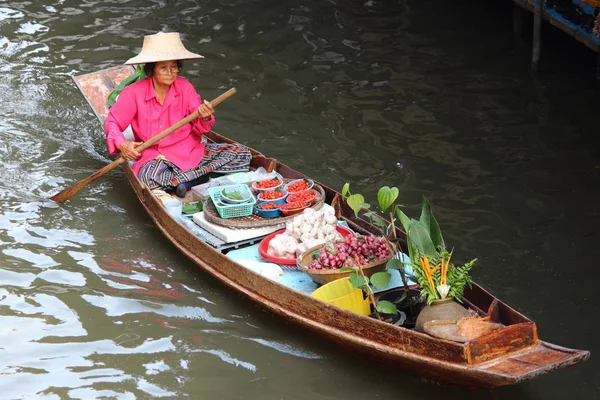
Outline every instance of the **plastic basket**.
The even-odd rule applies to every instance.
[[[370,305],[369,300],[364,297],[361,289],[354,289],[348,278],[343,278],[331,282],[315,290],[311,295],[313,297],[336,306],[362,315],[370,315]]]
[[[216,208],[222,219],[241,217],[252,215],[256,199],[247,185],[243,184],[236,184],[232,185],[220,186],[208,188],[208,193]],[[228,204],[221,202],[221,190],[238,190],[244,194],[249,194],[251,200],[249,202],[242,204]]]

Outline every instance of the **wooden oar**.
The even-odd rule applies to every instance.
[[[110,164],[104,167],[88,177],[80,181],[68,188],[51,197],[54,202],[61,204],[79,192],[90,183],[101,177],[127,160],[122,157],[120,157]],[[181,127],[191,122],[199,116],[199,112],[196,111],[186,117],[136,148],[136,151],[141,152],[175,131]],[[235,88],[231,88],[210,102],[213,108],[237,92]]]

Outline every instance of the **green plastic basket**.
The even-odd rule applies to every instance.
[[[256,199],[249,187],[245,184],[236,184],[232,185],[220,186],[208,188],[209,195],[215,206],[222,219],[241,217],[252,215]],[[242,195],[249,194],[251,199],[249,202],[241,204],[227,204],[221,201],[221,192],[224,190],[239,190]]]

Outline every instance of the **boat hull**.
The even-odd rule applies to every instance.
[[[335,307],[263,277],[237,263],[201,240],[167,213],[158,199],[137,179],[129,165],[122,164],[127,178],[145,210],[168,240],[201,269],[256,303],[288,320],[316,333],[333,342],[417,376],[470,386],[491,387],[514,384],[586,360],[590,352],[565,348],[539,341],[536,324],[476,284],[466,290],[463,301],[467,306],[507,326],[466,343],[457,343],[432,337],[426,334],[388,324]],[[108,112],[106,97],[115,86],[133,70],[131,66],[121,66],[73,78],[102,123]],[[338,218],[346,221],[353,230],[363,233],[376,232],[366,220],[355,218],[352,210],[341,201],[339,193],[321,184],[325,191],[326,202],[334,206]],[[296,179],[305,176],[275,159],[268,158],[251,148],[253,167],[263,167],[268,170],[277,170],[283,177]],[[232,139],[211,131],[206,137],[215,142],[233,143]],[[398,232],[399,237],[403,238],[403,232]]]
[[[561,348],[537,341],[537,335],[532,335],[525,346],[502,357],[475,364],[469,364],[467,347],[456,343],[433,338],[428,335],[398,327],[337,308],[267,279],[236,263],[202,241],[168,214],[157,198],[137,179],[129,166],[123,165],[126,175],[139,200],[162,233],[184,254],[201,269],[236,291],[243,294],[259,305],[279,315],[289,321],[300,325],[341,346],[412,374],[434,380],[474,387],[492,387],[514,384],[587,359],[589,352]],[[525,356],[538,361],[534,363],[517,360]]]

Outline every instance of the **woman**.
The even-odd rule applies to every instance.
[[[133,170],[141,181],[151,189],[158,188],[176,188],[179,195],[185,194],[185,184],[215,170],[223,172],[247,169],[252,157],[246,146],[222,144],[205,144],[201,142],[202,134],[210,131],[215,122],[212,105],[207,101],[202,101],[190,82],[178,75],[182,68],[182,60],[200,59],[204,57],[187,51],[181,41],[178,33],[159,33],[145,37],[141,54],[129,60],[125,64],[144,64],[144,70],[147,77],[126,87],[120,94],[115,104],[111,107],[105,123],[106,140],[108,149],[111,154],[119,152],[126,160],[136,160],[133,165]],[[180,128],[140,154],[134,148],[173,125],[188,115],[197,111],[200,116],[192,122]],[[135,138],[135,142],[128,142],[122,133],[130,124]]]

